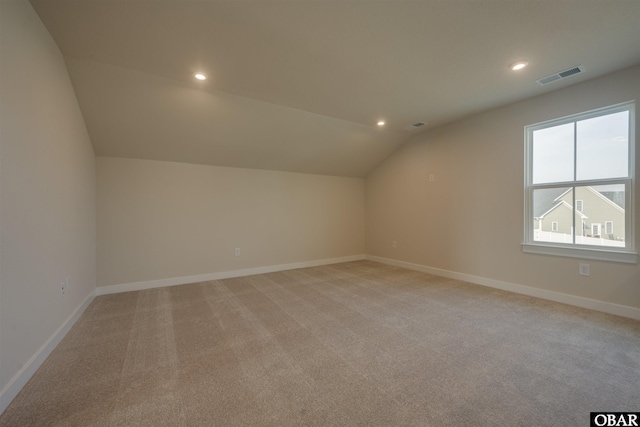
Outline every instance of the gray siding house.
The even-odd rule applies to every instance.
[[[599,191],[589,186],[575,187],[575,214],[576,238],[581,237],[608,240],[614,242],[624,242],[625,236],[625,222],[624,193],[613,191]],[[552,241],[561,241],[559,235],[571,236],[573,231],[573,193],[571,188],[538,190],[534,196],[534,230],[539,235],[546,233],[558,233]],[[548,240],[543,237],[538,240]]]

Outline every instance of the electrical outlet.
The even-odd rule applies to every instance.
[[[590,264],[583,263],[579,263],[579,275],[584,276],[590,276]]]
[[[240,248],[235,248],[234,251],[234,255],[236,256],[240,256],[241,252]]]
[[[63,297],[70,292],[70,279],[68,276],[65,281],[60,284],[59,287],[60,296],[61,298]]]
[[[428,182],[431,183],[435,182],[435,175],[433,174],[429,174],[428,178]]]
[[[397,241],[393,240],[392,243],[392,248],[397,248]]]

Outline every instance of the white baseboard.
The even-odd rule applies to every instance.
[[[33,375],[64,337],[79,318],[95,297],[95,291],[92,291],[87,297],[55,332],[29,360],[25,364],[22,369],[18,372],[0,392],[0,415],[5,410]]]
[[[486,278],[417,264],[370,255],[366,255],[367,260],[423,272],[431,274],[481,285],[539,298],[616,315],[633,319],[640,320],[640,309],[636,308],[562,293],[521,285]]]
[[[268,273],[309,267],[333,264],[361,260],[365,259],[366,255],[353,255],[344,257],[300,262],[251,268],[198,275],[178,277],[113,285],[96,287],[96,295],[104,295],[117,293],[134,291],[193,283],[205,281],[216,280]]]

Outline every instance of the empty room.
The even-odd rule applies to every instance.
[[[640,195],[639,189],[640,2],[636,0],[235,0],[0,0],[0,426],[357,426],[592,426],[640,424]]]

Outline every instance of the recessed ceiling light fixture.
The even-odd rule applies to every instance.
[[[197,73],[193,76],[197,79],[203,81],[207,79],[206,75],[205,75],[201,73]]]
[[[380,120],[380,121],[377,122],[378,127],[379,126],[383,126],[385,125],[385,121]]]
[[[528,62],[524,61],[520,61],[510,65],[510,69],[514,71],[518,71],[523,69],[528,66]]]

